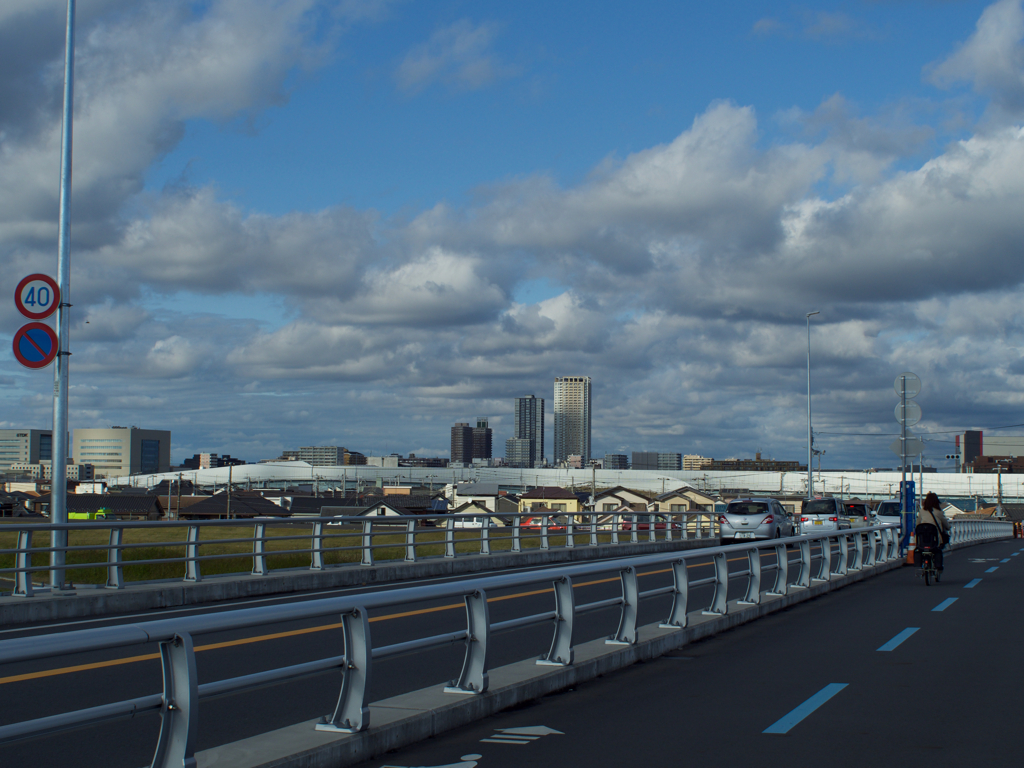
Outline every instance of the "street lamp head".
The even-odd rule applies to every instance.
[[[809,318],[811,316],[816,315],[820,313],[820,311],[815,311],[807,313],[806,312],[806,317]]]

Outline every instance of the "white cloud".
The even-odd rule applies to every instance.
[[[396,70],[395,77],[400,88],[409,91],[417,91],[435,82],[444,82],[459,89],[476,90],[484,87],[501,78],[515,74],[514,68],[502,62],[491,48],[497,32],[497,25],[490,23],[473,24],[469,19],[463,19],[435,32],[426,43],[418,45],[408,52]]]

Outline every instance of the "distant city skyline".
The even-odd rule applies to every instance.
[[[550,399],[548,382],[568,371],[593,378],[590,455],[672,452],[806,460],[806,318],[810,310],[814,447],[825,450],[823,467],[892,465],[894,377],[907,370],[920,375],[926,462],[953,468],[951,434],[1019,424],[1024,268],[1024,145],[1024,13],[1021,0],[895,3],[816,1],[800,5],[679,2],[570,4],[373,2],[330,0],[167,3],[108,1],[79,5],[71,242],[70,430],[133,424],[172,431],[175,461],[210,452],[257,461],[303,445],[347,446],[369,455],[447,456],[451,424],[488,414],[500,454],[514,427],[509,403],[529,391]],[[0,73],[0,255],[10,280],[55,270],[65,1],[3,4],[0,20]],[[0,427],[51,429],[53,372],[20,367],[9,344],[0,351]],[[7,298],[0,315],[8,340],[23,321]],[[547,403],[548,450],[553,452],[554,408]]]

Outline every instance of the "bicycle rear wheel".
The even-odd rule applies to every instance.
[[[931,571],[930,564],[926,564],[923,570],[924,579],[926,586],[929,586],[930,584]]]

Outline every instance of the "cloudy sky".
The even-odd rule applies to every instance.
[[[173,430],[173,461],[207,450],[257,460],[303,444],[338,444],[370,454],[448,455],[450,424],[489,415],[499,451],[512,429],[511,399],[531,392],[550,400],[555,375],[590,375],[594,380],[593,453],[645,450],[798,459],[806,456],[806,312],[819,310],[812,327],[815,432],[825,468],[893,466],[893,378],[908,369],[922,377],[922,425],[933,458],[951,451],[952,431],[1024,423],[1024,322],[1024,13],[1020,1],[670,2],[520,3],[393,0],[78,0],[74,141],[71,427],[132,425]],[[9,297],[22,275],[55,270],[65,0],[8,0],[0,5],[0,253]],[[1,425],[47,428],[52,412],[52,372],[23,369],[6,345],[2,354]],[[8,339],[23,321],[9,299],[0,314]]]

